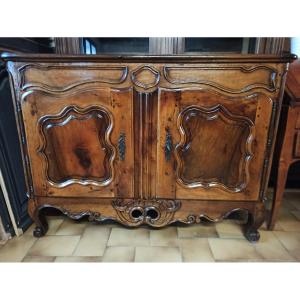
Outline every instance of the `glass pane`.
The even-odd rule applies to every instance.
[[[90,43],[92,49],[91,54],[110,54],[110,53],[114,54],[118,53],[122,54],[127,53],[138,53],[145,54],[149,53],[149,38],[84,38],[84,46],[87,39]],[[88,50],[84,48],[86,54],[90,54]]]
[[[190,52],[195,52],[199,53],[208,52],[219,52],[240,53],[248,53],[253,51],[253,43],[255,43],[255,39],[251,38],[185,38],[185,53]]]

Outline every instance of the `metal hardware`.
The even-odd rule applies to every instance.
[[[169,129],[166,129],[166,133],[165,148],[165,158],[168,162],[171,158],[171,154],[173,147],[172,141],[172,137]]]
[[[123,161],[125,160],[126,144],[125,140],[126,136],[124,132],[121,132],[118,140],[118,146],[119,158],[122,162]]]

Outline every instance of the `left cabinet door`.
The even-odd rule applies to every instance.
[[[133,122],[132,109],[133,93],[131,88],[125,89],[116,89],[92,85],[94,86],[79,86],[63,92],[53,92],[38,88],[25,92],[20,99],[32,180],[34,196],[89,197],[109,198],[113,197],[128,198],[133,197],[133,166],[134,162],[133,153]]]

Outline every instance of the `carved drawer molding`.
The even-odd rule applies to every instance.
[[[218,67],[214,66],[204,67],[198,67],[194,66],[188,67],[183,66],[181,67],[175,67],[165,66],[163,69],[165,79],[170,83],[178,85],[198,84],[210,86],[229,93],[236,94],[251,91],[251,90],[260,88],[272,92],[276,91],[278,83],[278,72],[273,68],[265,66],[252,66],[248,67],[242,66],[231,67],[226,66]],[[224,71],[228,77],[224,77]],[[229,76],[233,80],[228,80]]]
[[[114,85],[123,83],[126,79],[128,75],[128,67],[124,66],[97,66],[75,65],[77,64],[67,65],[27,64],[19,68],[21,78],[20,83],[20,89],[25,90],[37,88],[48,91],[57,92],[63,92],[68,91],[78,86],[86,84],[105,83]]]

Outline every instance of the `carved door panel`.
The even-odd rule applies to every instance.
[[[268,131],[272,113],[272,100],[263,94],[255,93],[246,95],[232,96],[211,90],[176,90],[160,89],[159,94],[158,114],[159,125],[157,153],[158,159],[157,172],[158,176],[157,187],[157,196],[164,198],[191,199],[227,200],[257,200],[259,195]]]
[[[86,88],[75,88],[68,92],[60,93],[54,93],[43,90],[34,90],[24,94],[22,101],[22,107],[28,151],[31,159],[30,164],[34,194],[38,196],[85,197],[133,197],[133,146],[132,123],[132,100],[133,96],[132,89],[115,89],[95,87]]]

